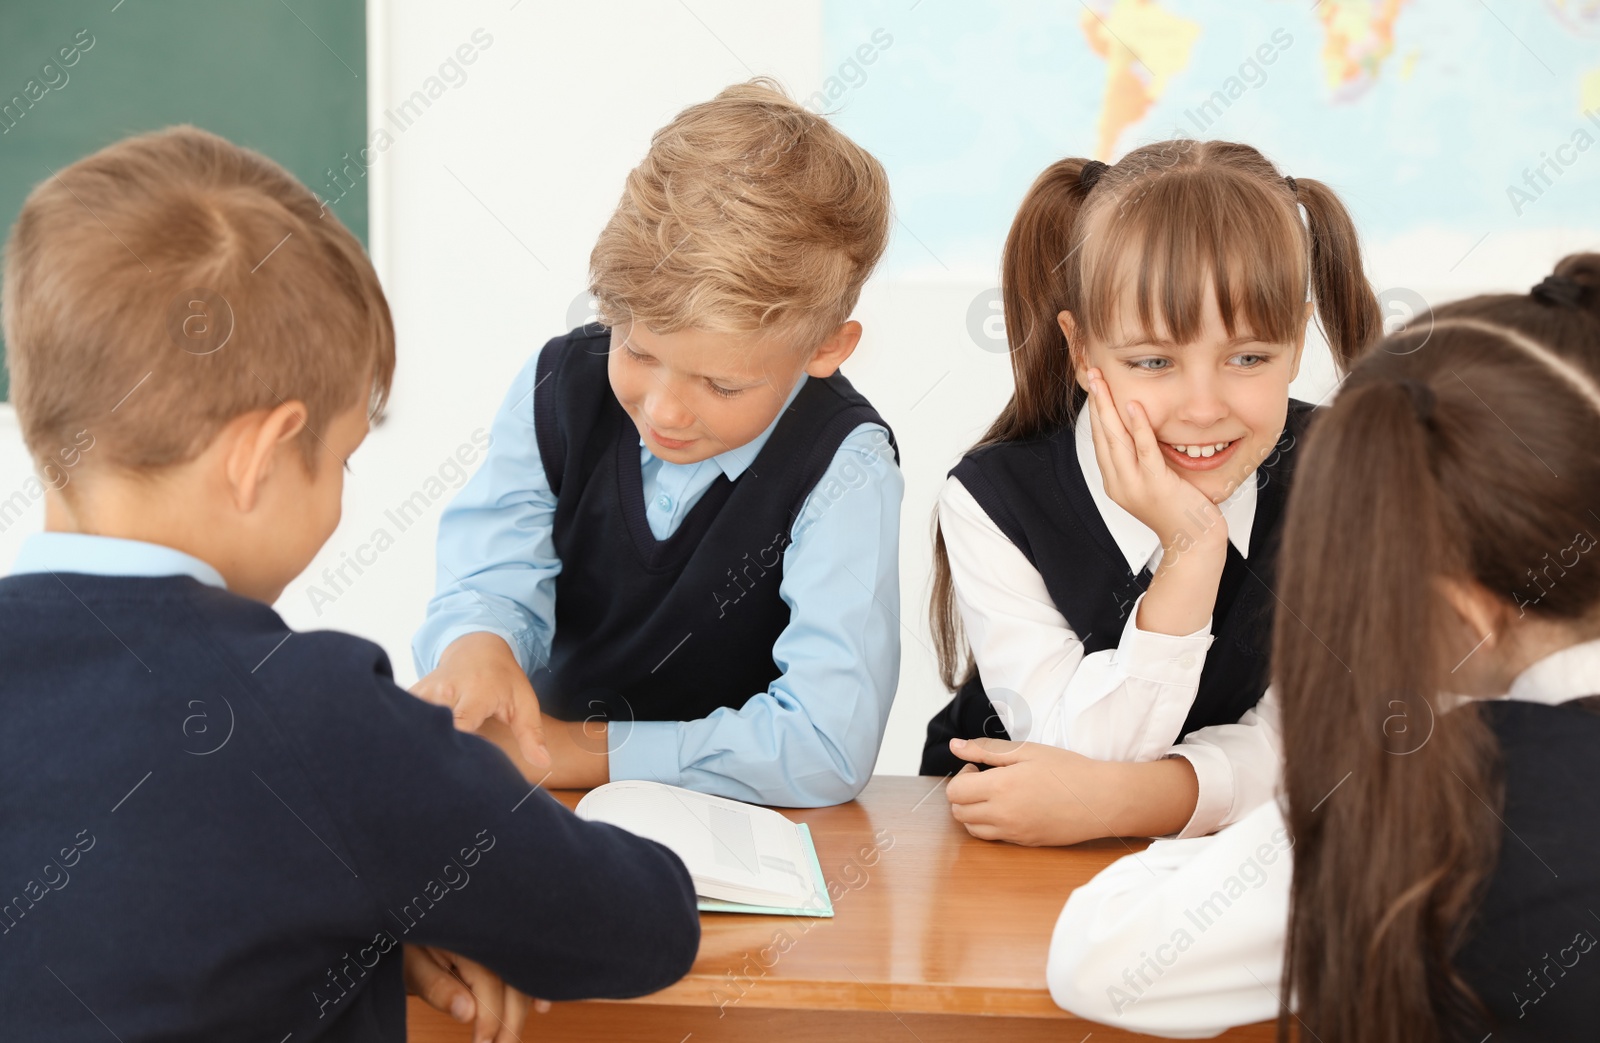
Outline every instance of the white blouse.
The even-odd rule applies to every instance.
[[[1139,600],[1130,604],[1117,647],[1085,655],[1083,642],[1057,609],[1040,574],[955,477],[946,481],[939,498],[939,519],[951,568],[957,608],[986,692],[1012,739],[1045,743],[1104,760],[1143,761],[1174,755],[1189,758],[1199,779],[1200,797],[1194,815],[1179,836],[1207,834],[1237,819],[1273,794],[1280,759],[1273,692],[1237,723],[1196,730],[1179,744],[1181,727],[1192,705],[1211,640],[1211,621],[1191,635],[1173,636],[1142,631],[1136,624]],[[1158,566],[1163,552],[1158,535],[1106,495],[1087,414],[1080,414],[1074,433],[1077,458],[1091,496],[1132,573]],[[1248,559],[1257,496],[1257,482],[1248,480],[1220,506],[1232,545]]]
[[[1047,979],[1054,1002],[1080,1016],[1132,1031],[1177,1038],[1209,1038],[1229,1028],[1277,1017],[1292,873],[1291,840],[1277,799],[1259,805],[1236,824],[1213,836],[1157,841],[1142,852],[1119,859],[1070,895],[1055,927],[1048,958]],[[1570,646],[1535,663],[1518,676],[1505,698],[1554,705],[1600,691],[1600,640]]]

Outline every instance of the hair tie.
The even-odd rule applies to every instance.
[[[1078,180],[1080,186],[1086,194],[1091,191],[1103,175],[1109,168],[1108,164],[1097,160],[1090,160],[1083,166]]]
[[[1425,425],[1431,421],[1436,403],[1436,395],[1430,386],[1415,380],[1407,379],[1399,382],[1400,386],[1407,392],[1418,420]]]
[[[1531,288],[1530,295],[1547,303],[1577,306],[1583,303],[1588,289],[1585,285],[1568,276],[1552,274],[1547,276],[1538,284]]]
[[[1286,175],[1283,179],[1294,195],[1298,196],[1297,184],[1294,178]]]

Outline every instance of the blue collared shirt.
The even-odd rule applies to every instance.
[[[78,533],[44,532],[29,536],[24,542],[13,565],[12,574],[42,573],[73,573],[115,576],[143,576],[188,575],[205,584],[226,590],[226,584],[220,573],[208,563],[177,549],[143,541]]]
[[[612,722],[608,729],[611,779],[647,779],[753,802],[816,807],[850,800],[866,784],[878,753],[899,673],[898,539],[903,480],[882,426],[863,423],[848,435],[804,505],[791,531],[779,593],[793,614],[772,649],[781,676],[739,708],[725,707],[695,721]],[[492,442],[483,464],[441,515],[437,552],[437,587],[412,646],[419,675],[433,670],[447,645],[467,633],[490,631],[508,641],[524,671],[531,674],[549,658],[555,625],[556,578],[562,568],[552,540],[556,501],[539,455],[532,408],[538,353],[517,375],[492,425]],[[696,464],[669,464],[640,447],[646,517],[656,539],[668,538],[720,473],[736,480],[756,457],[779,421],[750,442]]]

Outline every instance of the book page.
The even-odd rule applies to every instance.
[[[622,781],[601,786],[583,797],[575,811],[582,817],[615,825],[668,846],[682,858],[703,895],[755,902],[768,898],[787,904],[802,904],[815,890],[807,857],[794,824],[776,811],[652,782]]]

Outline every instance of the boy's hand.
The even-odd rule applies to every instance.
[[[1178,757],[1139,763],[1100,761],[1052,746],[984,738],[971,740],[951,739],[951,752],[970,763],[952,777],[946,789],[953,817],[978,839],[1002,840],[1027,846],[1067,845],[1110,836],[1159,836],[1180,831],[1193,814],[1198,798],[1198,783],[1188,760]],[[979,773],[977,764],[991,765],[991,770]]]
[[[441,656],[438,667],[413,685],[411,693],[431,703],[452,708],[458,730],[480,732],[486,720],[500,720],[510,732],[524,760],[541,772],[551,767],[537,695],[505,640],[487,631],[464,635],[450,644]]]
[[[403,974],[407,992],[419,996],[431,1006],[463,1022],[477,1018],[473,1039],[479,1043],[518,1043],[530,998],[504,983],[499,977],[480,964],[444,950],[408,944],[404,946]],[[549,1000],[531,999],[532,1007],[542,1014],[550,1009]]]
[[[1126,405],[1126,418],[1120,413],[1100,370],[1090,369],[1088,405],[1096,457],[1102,472],[1107,495],[1157,534],[1165,548],[1205,541],[1226,546],[1227,525],[1219,509],[1205,494],[1170,468],[1141,404],[1132,401]]]

